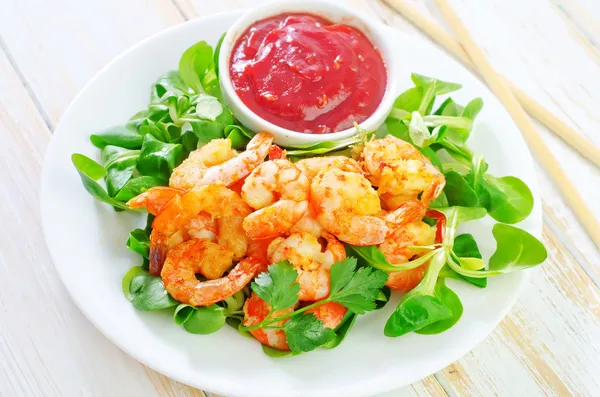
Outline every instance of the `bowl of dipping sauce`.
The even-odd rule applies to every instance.
[[[392,107],[395,82],[391,50],[379,31],[379,23],[369,21],[338,5],[317,1],[293,1],[273,4],[250,11],[238,20],[227,33],[222,43],[219,58],[220,82],[224,100],[239,121],[252,130],[272,132],[277,144],[285,146],[303,146],[325,141],[337,141],[348,138],[358,133],[355,123],[362,129],[372,131],[382,124]]]

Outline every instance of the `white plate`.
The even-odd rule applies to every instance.
[[[398,338],[388,338],[383,335],[383,325],[396,304],[392,302],[383,310],[360,317],[344,343],[332,350],[323,349],[293,358],[275,359],[265,356],[256,340],[242,337],[228,325],[215,334],[204,336],[192,335],[174,323],[170,313],[145,313],[136,311],[121,293],[121,278],[130,267],[139,264],[140,258],[125,247],[129,230],[144,223],[140,215],[117,213],[110,207],[95,200],[85,191],[70,160],[71,153],[77,152],[98,159],[99,151],[88,142],[90,133],[121,123],[148,104],[150,86],[159,75],[176,68],[181,53],[200,39],[215,44],[219,37],[241,14],[237,12],[215,15],[176,26],[144,41],[125,52],[95,76],[71,104],[57,128],[47,154],[43,173],[41,203],[43,227],[48,247],[58,272],[77,305],[97,328],[124,351],[148,366],[174,379],[196,387],[230,396],[368,396],[407,385],[441,369],[462,356],[487,336],[506,315],[528,278],[524,272],[493,278],[484,290],[451,280],[450,286],[461,296],[465,312],[457,325],[443,334],[432,336],[411,334]],[[468,71],[431,44],[385,27],[388,39],[393,41],[406,88],[411,86],[410,73],[414,72],[464,84],[464,88],[453,95],[461,104],[480,95],[485,103],[469,143],[475,151],[483,153],[494,176],[514,175],[523,179],[533,191],[536,202],[533,214],[519,226],[539,237],[541,233],[541,208],[532,160],[519,132],[496,98]],[[469,225],[487,256],[495,248],[490,229],[491,222],[482,221]]]

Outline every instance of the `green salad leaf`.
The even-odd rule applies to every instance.
[[[186,50],[181,57],[179,64],[179,73],[184,83],[193,89],[197,93],[205,92],[202,85],[202,80],[213,60],[213,48],[204,41],[200,41]]]
[[[461,317],[463,312],[463,306],[457,294],[445,285],[445,278],[438,278],[435,288],[434,293],[435,298],[440,302],[441,302],[445,309],[449,309],[451,314],[448,316],[444,316],[436,321],[430,322],[429,325],[423,326],[416,329],[415,332],[419,334],[437,334],[445,331],[455,325]]]
[[[496,220],[500,222],[512,224],[517,223],[527,218],[533,209],[534,201],[533,196],[528,186],[518,178],[510,176],[496,178],[489,174],[485,174],[483,181],[483,185],[490,197],[488,212]]]
[[[224,325],[226,320],[225,309],[222,307],[214,304],[210,306],[202,307],[196,307],[185,304],[179,304],[175,310],[174,315],[174,320],[176,324],[181,325],[189,332],[193,334],[210,334],[216,332]]]
[[[150,176],[164,181],[168,181],[170,175],[175,167],[177,167],[183,160],[183,147],[179,144],[169,144],[158,140],[151,135],[145,135],[144,140],[136,167],[140,174],[146,176]]]
[[[90,141],[97,147],[101,149],[108,145],[121,147],[127,149],[137,149],[141,148],[143,137],[136,128],[130,125],[125,125],[121,126],[115,126],[100,132],[92,134],[90,137]]]
[[[127,205],[112,198],[101,185],[96,182],[99,179],[103,178],[107,172],[105,168],[91,159],[81,154],[72,154],[72,161],[76,169],[85,188],[93,197],[114,207],[121,210],[131,210]]]
[[[130,232],[129,237],[126,243],[127,248],[139,254],[144,258],[149,259],[149,247],[150,243],[149,234],[147,230],[137,228]]]
[[[129,286],[129,298],[135,308],[141,311],[151,311],[160,310],[176,306],[180,303],[171,297],[165,289],[161,277],[150,276],[145,270],[144,274],[138,275],[130,279]],[[128,279],[132,275],[128,273],[125,275]],[[137,269],[135,272],[139,272]]]

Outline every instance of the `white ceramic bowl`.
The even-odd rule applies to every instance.
[[[375,21],[364,18],[349,10],[338,5],[322,1],[287,1],[277,2],[249,11],[236,21],[228,31],[222,43],[219,59],[220,82],[224,100],[239,121],[253,131],[267,131],[273,134],[275,143],[286,147],[319,143],[325,140],[338,141],[352,136],[358,132],[355,127],[330,134],[308,134],[294,131],[280,127],[259,117],[243,103],[235,91],[230,79],[229,67],[231,54],[238,39],[251,25],[260,20],[283,13],[297,12],[314,14],[337,23],[345,24],[355,27],[364,33],[367,37],[380,52],[387,70],[387,87],[381,102],[373,114],[359,124],[360,128],[370,131],[374,130],[381,125],[389,113],[395,98],[397,79],[397,75],[390,41],[384,39],[381,30],[381,24]]]

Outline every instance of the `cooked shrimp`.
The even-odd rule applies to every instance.
[[[248,284],[256,275],[261,265],[259,261],[247,257],[241,261],[229,272],[227,276],[206,281],[199,281],[196,277],[196,273],[213,276],[218,273],[222,274],[221,269],[230,267],[233,257],[233,253],[225,248],[205,240],[190,240],[175,247],[168,252],[161,274],[165,288],[173,298],[181,302],[195,306],[207,306],[228,298]]]
[[[217,220],[209,214],[205,212],[200,212],[197,216],[191,219],[185,227],[187,233],[190,238],[201,239],[207,240],[212,242],[216,242],[218,237],[218,229]]]
[[[390,135],[381,139],[373,140],[366,143],[361,153],[359,162],[372,184],[377,187],[379,195],[384,197],[384,202],[391,210],[404,201],[415,199],[420,195],[420,199],[427,207],[432,199],[437,198],[444,188],[445,182],[443,174],[415,147],[409,143]]]
[[[329,302],[315,307],[306,311],[306,313],[310,313],[314,314],[317,318],[323,322],[326,328],[335,329],[342,321],[347,311],[346,307],[336,302]]]
[[[267,155],[273,139],[272,135],[265,133],[259,133],[250,140],[245,151],[239,155],[228,160],[220,164],[209,168],[195,185],[196,186],[215,184],[222,184],[229,186],[249,175],[255,168],[261,164]]]
[[[312,181],[311,188],[311,201],[315,208],[317,219],[324,228],[342,241],[359,246],[379,244],[383,242],[388,231],[385,221],[376,216],[381,210],[379,198],[369,181],[361,174],[353,172],[347,172],[334,168],[318,174]]]
[[[334,263],[346,258],[345,248],[336,238],[329,234],[323,235],[327,242],[325,251],[317,238],[307,233],[294,233],[286,238],[275,238],[268,248],[268,254],[269,262],[276,263],[287,259],[298,272],[298,282],[300,286],[299,299],[303,301],[313,301],[326,298],[330,292],[330,274],[329,270]]]
[[[250,326],[258,324],[271,312],[271,306],[257,295],[253,293],[251,297],[247,299],[244,305],[244,326]],[[285,334],[283,330],[268,329],[258,328],[249,332],[261,343],[279,350],[288,351],[289,348]],[[290,307],[282,310],[274,311],[271,317],[276,318],[288,314],[294,311],[294,307]],[[276,326],[282,326],[290,319],[286,319],[269,325]]]
[[[235,261],[245,257],[248,243],[247,237],[242,226],[244,219],[251,211],[239,195],[222,185],[208,185],[195,188],[180,196],[173,198],[160,212],[154,220],[152,225],[153,229],[150,238],[150,274],[158,275],[167,253],[170,247],[168,243],[169,239],[188,225],[191,220],[197,217],[199,213],[205,212],[216,218],[218,223],[218,244],[233,252]]]
[[[301,233],[303,232],[308,233],[318,238],[322,236],[324,232],[324,228],[323,227],[316,218],[316,213],[313,205],[309,203],[306,212],[298,222],[292,226],[289,233]]]
[[[306,313],[311,313],[325,324],[324,326],[331,329],[335,329],[342,321],[346,313],[347,309],[338,303],[334,302],[329,302],[306,311]],[[244,307],[244,326],[250,326],[258,324],[269,315],[271,308],[266,302],[254,294],[246,301]],[[286,351],[290,350],[285,334],[284,330],[258,328],[249,332],[258,340],[263,344],[279,350]],[[280,317],[293,312],[294,306],[286,309],[275,311],[271,314],[272,318]],[[269,325],[281,327],[290,319],[285,319]]]
[[[259,272],[264,272],[268,270],[268,267],[271,263],[268,258],[268,248],[273,239],[271,237],[266,239],[254,240],[250,240],[248,246],[247,255],[261,262],[262,266]]]
[[[166,251],[190,239],[202,239],[213,242],[217,242],[217,221],[208,214],[204,212],[200,212],[196,217],[192,218],[188,224],[165,240],[164,244]]]
[[[170,200],[176,196],[183,194],[183,190],[162,186],[155,186],[131,199],[126,204],[131,208],[145,208],[147,212],[155,216],[156,216],[159,212]]]
[[[305,201],[308,199],[310,184],[307,177],[289,160],[271,160],[263,163],[253,170],[251,174],[247,177],[242,188],[242,197],[246,203],[255,209],[260,209],[268,206],[280,199],[284,200]]]
[[[422,220],[425,215],[426,208],[422,202],[413,199],[413,200],[403,202],[393,211],[385,213],[384,218],[390,227],[392,228],[405,225],[414,221]]]
[[[389,263],[404,263],[414,258],[423,254],[408,248],[411,246],[417,246],[430,245],[434,243],[436,232],[434,228],[419,220],[398,227],[393,230],[379,248]],[[393,289],[405,292],[409,291],[419,283],[423,276],[428,265],[427,263],[414,269],[403,271],[389,273],[389,277],[386,285]]]
[[[354,172],[362,174],[363,172],[358,162],[351,158],[343,156],[327,156],[323,157],[314,157],[301,160],[295,163],[296,167],[298,168],[311,180],[321,171],[334,168],[349,172]]]
[[[286,150],[280,149],[282,148],[278,146],[273,144],[270,149],[269,152],[269,160],[283,159],[287,159],[287,154]]]
[[[291,200],[280,200],[269,206],[263,208],[248,215],[243,222],[243,228],[250,239],[260,239],[271,238],[287,234],[292,227],[302,218],[306,211],[309,203],[306,201],[299,202]]]
[[[186,190],[193,188],[205,175],[209,167],[215,166],[223,163],[237,156],[237,152],[231,148],[231,141],[228,139],[214,139],[201,148],[191,152],[188,158],[182,162],[179,166],[174,169],[169,181],[170,187]]]

